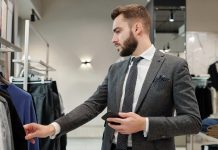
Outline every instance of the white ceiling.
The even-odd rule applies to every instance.
[[[217,16],[218,12],[217,5],[218,7],[218,0],[187,0],[187,30],[190,31],[203,31],[214,32],[218,32],[218,20]],[[45,12],[48,5],[50,2],[50,4],[54,2],[54,0],[42,0],[44,1],[38,0],[17,0],[18,6],[18,14],[21,18],[25,19],[29,19],[31,14],[31,10],[32,8],[35,10],[39,17],[43,17],[43,12]],[[91,3],[87,0],[74,0],[75,4],[72,8],[78,5],[79,4],[87,3],[87,7],[91,6],[98,7],[99,12],[103,12],[114,7],[114,6],[129,3],[136,3],[144,5],[146,5],[149,0],[125,0],[121,1],[113,0],[105,1],[107,0],[100,2],[106,3],[106,5],[97,5],[99,4],[99,0],[92,1]],[[70,9],[70,7],[66,5],[66,9]]]
[[[18,0],[16,1],[18,8],[18,16],[24,19],[30,19],[30,16],[32,12],[32,9],[34,9],[34,10],[37,14],[40,19],[42,15],[42,1],[40,0]]]

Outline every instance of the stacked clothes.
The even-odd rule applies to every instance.
[[[207,131],[207,135],[210,136],[217,138],[218,138],[218,124],[216,125],[212,125],[208,127]]]
[[[218,125],[218,119],[212,118],[205,118],[207,119],[203,119],[202,122],[202,127],[201,131],[205,133],[207,132],[209,127],[214,125]]]
[[[218,138],[218,119],[216,118],[207,118],[203,120],[202,121],[202,132],[203,132],[209,136],[216,138]],[[201,146],[201,150],[218,150],[218,144],[212,144],[208,145],[203,145]]]

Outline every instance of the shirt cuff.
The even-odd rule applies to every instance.
[[[49,125],[52,125],[55,129],[55,133],[49,137],[51,138],[49,139],[55,139],[56,135],[60,133],[61,128],[59,124],[57,122],[53,122]]]
[[[145,121],[147,122],[145,124],[144,137],[147,137],[149,129],[149,120],[146,116]]]

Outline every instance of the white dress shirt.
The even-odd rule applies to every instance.
[[[154,45],[151,45],[151,47],[144,51],[140,56],[141,57],[145,58],[141,60],[137,65],[138,72],[137,77],[134,94],[133,104],[132,108],[132,112],[135,112],[135,110],[138,100],[143,84],[149,68],[153,57],[156,49],[155,49]],[[131,62],[128,68],[127,74],[126,74],[123,86],[122,93],[121,101],[119,111],[120,109],[120,113],[121,112],[123,104],[125,93],[126,82],[129,74],[130,68],[132,67],[132,63]],[[146,124],[144,132],[144,137],[147,137],[147,135],[149,128],[149,121],[147,117],[146,120]],[[128,138],[128,146],[131,147],[132,145],[132,143],[131,134]],[[116,131],[115,133],[115,137],[113,141],[113,143],[116,143],[117,141],[117,137],[118,133]]]
[[[140,56],[141,57],[145,58],[141,60],[137,65],[138,72],[137,77],[135,88],[134,95],[133,103],[132,112],[134,112],[136,107],[141,90],[143,84],[149,68],[154,55],[156,49],[155,49],[154,45],[151,45],[151,47],[144,51]],[[126,74],[123,86],[121,101],[120,106],[120,111],[122,110],[123,100],[124,102],[125,89],[127,78],[128,77],[130,68],[132,67],[132,63],[131,62],[128,68],[127,74]],[[49,137],[52,139],[54,139],[55,138],[58,133],[59,135],[60,130],[60,126],[58,123],[55,122],[51,123],[54,126],[55,130],[55,134]],[[146,124],[144,132],[144,137],[146,137],[149,129],[149,121],[147,117],[146,119]],[[130,146],[132,146],[131,134],[128,139],[128,146],[132,147]],[[113,141],[113,143],[116,143],[118,134],[119,133],[115,132],[115,138]]]

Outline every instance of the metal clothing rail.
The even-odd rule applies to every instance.
[[[31,69],[39,71],[45,71],[46,73],[46,80],[48,77],[48,72],[51,71],[55,71],[55,69],[48,65],[49,61],[49,44],[41,34],[30,24],[30,20],[25,20],[25,32],[24,49],[24,61],[18,60],[14,60],[14,62],[18,63],[24,66],[24,80],[23,89],[27,91],[28,79],[29,68],[30,69]],[[46,62],[40,61],[42,60],[36,61],[34,61],[28,60],[29,52],[29,37],[30,27],[34,32],[41,40],[45,42],[47,48],[46,53]],[[45,69],[41,69],[34,67],[30,65],[31,61],[33,64],[33,62],[38,63],[45,67]]]
[[[30,63],[29,68],[32,69],[39,71],[48,71],[46,70],[51,71],[55,71],[57,70],[52,67],[46,64],[46,63],[41,60],[29,60],[28,62]],[[39,64],[44,67],[46,68],[44,69],[35,67],[31,65],[31,63],[35,63]],[[19,60],[15,59],[12,61],[15,63],[21,64],[19,65],[24,65],[24,64],[23,60]]]
[[[35,34],[45,43],[47,48],[46,51],[46,62],[45,62],[47,66],[49,63],[49,43],[48,42],[41,34],[35,27],[34,29],[34,26],[30,24],[30,27],[32,31],[34,31]],[[48,71],[46,71],[46,74],[48,74]]]

